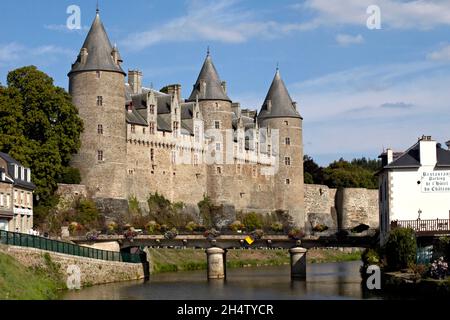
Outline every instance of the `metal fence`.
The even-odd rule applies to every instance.
[[[0,230],[0,244],[12,245],[17,246],[34,248],[54,252],[70,255],[83,257],[102,260],[111,261],[133,263],[141,263],[141,258],[139,254],[126,253],[109,251],[85,247],[69,243],[36,236],[25,234],[9,232]]]

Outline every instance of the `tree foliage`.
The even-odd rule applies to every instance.
[[[43,202],[50,198],[57,186],[57,182],[67,171],[71,157],[78,149],[80,145],[80,136],[83,126],[76,108],[71,102],[69,94],[62,88],[54,86],[53,79],[33,66],[28,66],[11,71],[7,77],[7,87],[0,87],[0,150],[11,155],[25,166],[30,167],[32,171],[32,181],[38,186],[35,193]]]
[[[352,188],[359,188],[378,189],[378,182],[374,172],[380,168],[380,163],[378,160],[366,159],[367,158],[354,159],[350,162],[346,161],[342,158],[337,161],[335,161],[325,168],[321,167],[309,156],[305,155],[304,158],[304,177],[305,183],[324,184],[331,188],[337,188],[341,187]]]
[[[417,247],[416,238],[414,230],[405,228],[396,228],[391,231],[389,235],[388,239],[385,245],[384,250],[386,258],[388,268],[392,270],[398,270],[402,269],[407,268],[412,264],[416,263],[416,257]]]

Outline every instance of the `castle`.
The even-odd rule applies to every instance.
[[[278,69],[260,112],[243,109],[229,98],[225,82],[221,80],[213,63],[209,50],[197,80],[188,99],[182,99],[181,85],[170,85],[159,91],[142,86],[142,72],[134,70],[125,73],[121,66],[123,60],[116,46],[112,46],[97,10],[97,14],[79,54],[69,73],[69,91],[84,123],[81,148],[73,159],[72,165],[80,170],[83,183],[96,198],[122,201],[134,197],[144,204],[150,193],[158,192],[173,202],[182,202],[188,205],[195,205],[207,195],[216,205],[231,206],[240,211],[265,213],[280,210],[288,212],[297,226],[303,226],[305,221],[304,200],[302,118],[288,92]]]

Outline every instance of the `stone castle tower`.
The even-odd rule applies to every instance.
[[[120,65],[122,61],[118,50],[111,45],[97,9],[96,16],[78,57],[69,74],[69,92],[72,97],[74,105],[78,107],[79,115],[84,121],[84,130],[81,137],[82,145],[77,155],[73,159],[73,165],[80,169],[83,184],[90,186],[98,197],[122,198],[126,192],[125,178],[126,170],[126,125],[124,109],[125,103],[125,74]]]
[[[226,83],[221,80],[212,60],[209,50],[189,99],[182,100],[181,85],[170,85],[159,91],[142,86],[142,73],[138,70],[129,70],[127,84],[125,78],[126,74],[121,67],[122,60],[117,48],[112,46],[97,11],[95,19],[75,63],[69,73],[69,91],[84,123],[81,148],[71,164],[80,169],[83,182],[96,199],[126,203],[130,197],[136,197],[144,206],[150,193],[158,192],[173,202],[182,202],[187,206],[197,208],[197,203],[207,196],[215,203],[224,207],[233,207],[236,211],[268,213],[278,210],[288,211],[298,226],[303,227],[304,221],[302,118],[288,92],[278,70],[259,114],[255,111],[241,108],[240,104],[232,101],[227,92]]]
[[[258,117],[259,126],[278,130],[279,141],[278,160],[279,167],[275,175],[275,206],[280,209],[289,211],[298,224],[305,220],[305,214],[303,206],[298,206],[299,200],[304,198],[303,138],[302,123],[303,119],[300,115],[297,109],[297,104],[292,100],[277,68],[276,73],[268,93]]]

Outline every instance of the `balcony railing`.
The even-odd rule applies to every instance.
[[[419,219],[415,220],[405,220],[393,221],[391,227],[394,228],[396,227],[409,228],[413,229],[417,234],[422,235],[431,235],[446,234],[450,234],[450,219],[444,219],[424,220]]]

